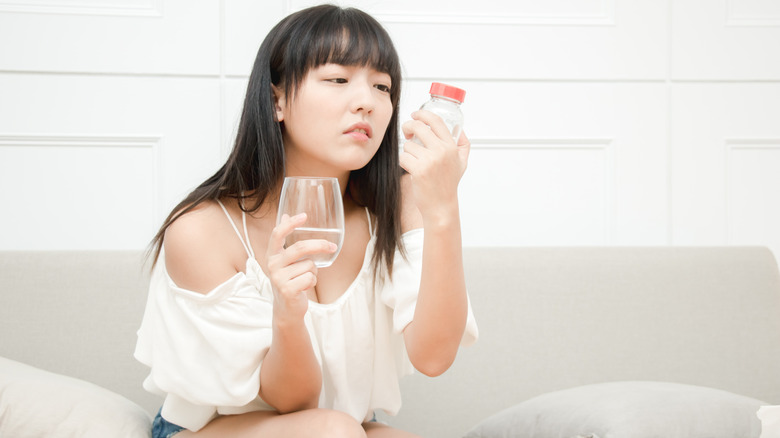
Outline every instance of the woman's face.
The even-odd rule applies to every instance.
[[[277,117],[282,123],[288,175],[338,176],[363,167],[367,164],[378,150],[393,113],[393,107],[390,96],[391,80],[389,75],[364,66],[347,66],[336,64],[326,64],[310,69],[295,94],[286,102],[283,93],[278,93]]]

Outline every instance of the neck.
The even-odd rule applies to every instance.
[[[292,176],[307,177],[334,177],[338,179],[342,196],[345,197],[350,175],[350,171],[334,172],[328,172],[321,169],[315,169],[313,166],[305,169],[299,167],[288,165],[286,169],[285,176],[292,177]],[[278,199],[278,195],[281,189],[281,182],[279,186],[275,191]]]

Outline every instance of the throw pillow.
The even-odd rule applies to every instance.
[[[85,381],[49,372],[5,358],[0,357],[0,436],[34,438],[65,438],[76,437],[95,438],[112,436],[134,438],[148,438],[151,434],[151,418],[144,410],[131,401],[115,393]]]
[[[762,427],[756,415],[759,408],[767,403],[751,398],[711,388],[666,382],[627,381],[587,385],[540,395],[502,411],[484,420],[467,433],[464,438],[568,438],[581,437],[604,438],[684,438],[697,437],[720,438],[758,438]]]

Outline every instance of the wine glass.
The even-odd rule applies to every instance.
[[[311,257],[317,267],[326,267],[331,265],[338,255],[341,249],[345,231],[343,203],[338,178],[318,177],[285,177],[282,188],[276,224],[280,223],[282,215],[286,214],[291,217],[301,213],[307,213],[307,221],[286,237],[285,248],[298,241],[312,239],[324,239],[337,245],[337,250],[332,253],[318,253]]]

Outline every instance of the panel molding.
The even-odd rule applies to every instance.
[[[734,244],[732,236],[734,234],[733,225],[734,221],[733,219],[732,206],[734,202],[731,189],[734,178],[734,172],[732,168],[733,154],[741,151],[780,150],[780,138],[735,138],[731,139],[725,139],[724,144],[725,157],[724,182],[725,218],[724,242],[728,245]]]
[[[162,151],[163,137],[159,135],[113,135],[109,136],[85,134],[20,134],[0,133],[0,148],[9,147],[41,148],[54,147],[81,148],[104,148],[108,149],[119,148],[138,148],[151,150],[153,158],[152,166],[153,184],[154,189],[152,195],[154,221],[158,221],[163,210],[160,184],[162,171]]]
[[[726,139],[725,142],[727,148],[732,150],[737,149],[775,149],[780,148],[780,138],[753,138],[751,139]]]
[[[602,149],[611,151],[614,139],[608,138],[488,138],[470,137],[472,147],[478,149]]]
[[[370,3],[365,9],[381,22],[386,23],[421,24],[483,24],[506,25],[549,26],[616,26],[615,0],[600,0],[601,6],[600,13],[591,15],[585,14],[581,15],[531,14],[504,14],[471,12],[467,13],[457,13],[445,11],[439,11],[435,13],[407,10],[390,11],[375,7]],[[287,0],[287,11],[290,13],[310,5],[311,2],[304,2],[292,0]]]
[[[144,5],[140,5],[129,2],[122,4],[110,4],[106,2],[96,2],[89,4],[83,2],[79,3],[56,2],[39,0],[15,1],[0,1],[0,12],[67,15],[108,16],[141,17],[162,17],[164,8],[163,0],[146,0]]]
[[[729,27],[780,27],[780,13],[774,14],[764,11],[760,14],[740,14],[735,12],[734,0],[725,0],[725,25]]]
[[[601,15],[585,16],[526,15],[496,15],[486,14],[482,15],[452,14],[425,14],[410,12],[389,13],[385,12],[377,12],[373,14],[379,21],[386,23],[421,24],[462,24],[542,26],[616,26],[614,12]]]
[[[616,140],[612,138],[478,138],[470,138],[472,150],[488,151],[493,150],[559,150],[587,150],[604,151],[605,159],[603,180],[605,205],[604,217],[605,221],[604,237],[604,244],[614,244],[616,240],[617,206],[617,173]]]
[[[70,134],[6,134],[0,133],[0,147],[17,146],[48,147],[56,146],[79,147],[137,147],[157,149],[162,140],[161,136],[114,135],[110,136],[83,134],[74,135]]]

